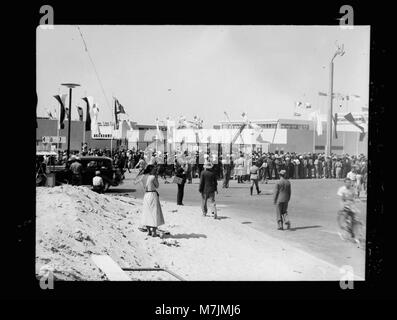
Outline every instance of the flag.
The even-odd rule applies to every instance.
[[[328,96],[327,93],[322,92],[318,92],[319,95],[322,96]]]
[[[60,104],[60,114],[58,122],[58,130],[63,129],[64,129],[64,123],[63,123],[65,119],[65,102],[67,95],[65,94],[61,95],[63,96],[57,95],[54,96],[54,97]]]
[[[118,108],[117,99],[115,99],[114,111],[115,119],[115,129],[118,129],[118,120],[119,122],[118,116],[118,112],[119,114],[118,110],[119,110]]]
[[[334,136],[336,140],[338,138],[337,131],[337,119],[338,115],[336,112],[333,118],[334,124]]]
[[[77,109],[79,117],[79,121],[83,121],[83,109],[79,106],[77,106]]]
[[[157,139],[161,141],[163,140],[162,138],[162,134],[159,127],[159,120],[160,119],[156,118],[156,131]]]
[[[65,109],[65,116],[68,120],[69,118],[69,109],[67,106]]]
[[[354,118],[351,113],[349,113],[345,115],[344,118],[351,123],[361,130],[360,139],[361,142],[364,137],[365,136],[364,127],[360,126],[354,119]]]
[[[322,135],[323,131],[322,124],[319,112],[317,111],[315,111],[310,114],[310,119],[314,121],[315,123],[315,129],[317,132],[317,136]]]
[[[167,118],[167,131],[168,143],[172,143],[174,140],[174,134],[175,124],[176,126],[175,121],[171,120],[170,119],[170,118]]]
[[[99,109],[96,104],[93,104],[93,121],[91,123],[90,129],[92,133],[99,134],[100,132],[98,124],[98,117]]]
[[[133,122],[130,120],[127,121],[127,122],[130,128],[130,130],[133,130]]]
[[[118,99],[115,98],[115,113],[118,114],[125,114],[125,111],[123,106],[119,103]]]
[[[119,121],[118,114],[125,114],[125,112],[124,108],[119,102],[117,98],[114,98],[115,102],[114,112],[115,114],[115,128],[118,129],[119,127]]]
[[[350,97],[354,100],[359,101],[360,100],[360,96],[358,95],[351,95]]]
[[[300,107],[303,105],[302,102],[298,101],[296,102],[295,103],[295,107],[294,116],[300,116],[303,114],[300,111]]]
[[[93,97],[89,96],[82,98],[86,103],[86,116],[85,131],[90,131],[91,129],[91,120],[90,111],[94,104],[93,103]]]

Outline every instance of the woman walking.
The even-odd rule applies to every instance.
[[[158,236],[157,231],[158,226],[162,225],[165,223],[159,199],[159,195],[157,191],[159,184],[158,179],[156,174],[157,168],[149,164],[145,169],[143,173],[145,176],[142,181],[143,183],[145,192],[143,200],[142,217],[142,225],[146,226],[148,233],[148,235],[154,237]]]

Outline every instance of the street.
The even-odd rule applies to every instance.
[[[250,196],[249,183],[239,184],[234,180],[230,180],[230,186],[227,190],[222,188],[222,181],[218,181],[218,194],[216,198],[219,219],[233,219],[243,224],[247,225],[272,237],[284,240],[290,244],[314,256],[338,267],[346,265],[352,266],[355,274],[363,278],[365,277],[365,248],[358,248],[353,243],[341,240],[338,234],[338,228],[336,219],[339,208],[339,200],[336,194],[338,188],[343,185],[343,181],[323,179],[306,179],[302,180],[291,180],[292,195],[288,210],[289,217],[291,221],[291,230],[277,231],[276,215],[272,194],[274,186],[274,180],[266,184],[260,184],[261,195],[257,195],[255,189],[252,197]],[[126,171],[124,183],[117,187],[111,187],[107,194],[121,194],[143,199],[143,185],[133,183],[130,175]],[[198,191],[198,179],[194,179],[192,184],[185,184],[184,206],[200,206],[201,197]],[[176,203],[177,185],[170,183],[166,185],[161,177],[159,192],[161,201]],[[361,212],[360,220],[366,225],[366,198],[362,197],[357,205]],[[169,177],[167,181],[172,181]]]

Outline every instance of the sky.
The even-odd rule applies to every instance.
[[[72,100],[72,119],[78,119],[76,105],[85,106],[83,96],[92,96],[99,109],[98,121],[114,121],[113,111],[113,96],[124,106],[130,120],[143,124],[154,124],[157,117],[163,121],[167,116],[176,119],[182,115],[189,119],[196,115],[203,119],[205,128],[226,120],[224,110],[232,120],[242,120],[241,115],[244,111],[250,120],[263,119],[293,118],[295,101],[309,102],[313,109],[325,114],[327,106],[327,98],[318,96],[319,91],[328,92],[330,80],[330,61],[337,48],[336,42],[344,45],[345,54],[334,59],[334,92],[360,95],[360,101],[350,102],[349,111],[355,112],[368,103],[369,89],[370,26],[356,26],[352,29],[343,29],[338,26],[176,26],[169,25],[151,26],[93,26],[85,25],[79,26],[92,59],[92,64],[77,26],[56,26],[52,29],[37,29],[37,93],[38,99],[37,116],[47,116],[47,110],[53,111],[59,107],[53,95],[67,93],[68,89],[60,84],[67,82],[79,83],[80,87],[73,89]]]

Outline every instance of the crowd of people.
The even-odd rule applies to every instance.
[[[55,157],[45,157],[38,162],[38,166],[42,172],[46,165],[70,163],[69,167],[75,178],[71,184],[81,184],[79,172],[81,171],[81,164],[75,160],[82,156],[103,156],[111,158],[113,166],[123,173],[137,171],[144,189],[143,210],[141,230],[147,231],[149,236],[157,236],[157,228],[164,223],[164,219],[157,190],[159,186],[159,177],[163,178],[165,183],[170,183],[167,177],[174,177],[173,181],[177,186],[176,204],[183,207],[184,189],[186,183],[192,183],[193,178],[200,177],[199,190],[202,200],[201,209],[204,216],[208,213],[207,205],[209,200],[213,217],[217,218],[215,195],[218,191],[218,180],[223,179],[222,188],[229,188],[229,181],[233,178],[239,183],[249,182],[251,197],[255,186],[257,194],[261,193],[258,182],[266,183],[270,180],[276,179],[274,197],[274,202],[276,206],[278,228],[282,230],[285,224],[290,229],[290,222],[287,214],[288,202],[291,195],[291,187],[288,179],[338,179],[350,182],[353,188],[354,197],[359,197],[362,188],[366,191],[367,181],[367,159],[364,155],[352,156],[347,154],[326,156],[322,153],[314,153],[276,152],[264,153],[255,151],[251,153],[244,153],[240,152],[237,156],[228,154],[224,155],[210,152],[195,152],[183,151],[169,157],[167,152],[117,149],[113,150],[105,149],[88,149],[81,152],[73,152],[68,160],[66,154],[61,152]],[[100,171],[96,171],[92,181],[93,191],[104,192],[104,183]],[[339,189],[338,195],[342,194]]]

